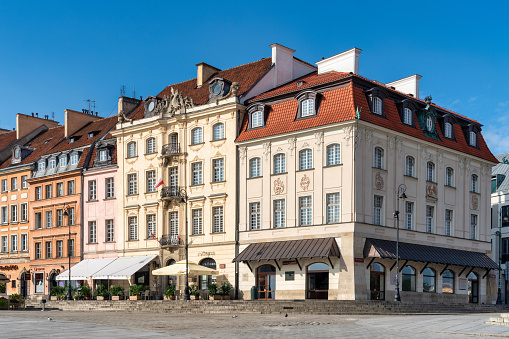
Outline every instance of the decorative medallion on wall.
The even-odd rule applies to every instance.
[[[437,194],[438,196],[437,190],[438,192],[436,184],[432,183],[427,183],[426,188],[426,196],[429,197],[436,199],[437,199]]]
[[[309,177],[305,174],[304,175],[301,179],[300,185],[303,190],[305,191],[309,188],[310,182],[310,181]]]
[[[474,210],[478,210],[479,202],[479,200],[477,196],[476,195],[472,195],[471,198],[471,208]]]
[[[274,193],[277,195],[279,195],[283,193],[284,191],[284,184],[280,178],[279,178],[274,181]]]
[[[380,173],[381,172],[377,172],[375,176],[375,188],[378,190],[382,190],[384,187],[384,181]]]

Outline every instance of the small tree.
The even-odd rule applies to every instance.
[[[104,285],[98,285],[96,291],[96,296],[98,296],[106,298],[109,296],[109,293],[107,289]]]
[[[216,296],[214,295],[218,294],[218,287],[216,283],[212,283],[210,284],[209,284],[208,288],[209,296]]]
[[[122,296],[124,292],[124,287],[123,287],[119,285],[112,285],[110,288],[110,293],[115,296]]]
[[[232,289],[232,285],[227,281],[223,281],[220,288],[220,294],[223,295],[229,295]]]
[[[168,298],[175,295],[175,285],[171,284],[170,283],[164,293],[164,296]]]

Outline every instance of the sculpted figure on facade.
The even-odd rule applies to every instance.
[[[194,107],[193,99],[188,97],[183,97],[182,93],[172,87],[171,90],[171,96],[165,95],[163,97],[158,103],[155,114],[160,116],[164,114],[169,115],[171,118],[176,113],[181,110],[185,111],[186,109]]]

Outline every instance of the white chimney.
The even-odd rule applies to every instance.
[[[352,48],[352,49],[319,61],[315,63],[318,67],[318,74],[326,73],[332,71],[359,74],[359,55],[363,50],[356,48]]]
[[[293,53],[296,51],[276,43],[268,46],[272,48],[272,62],[275,66],[274,79],[274,88],[282,84],[293,80]]]
[[[387,83],[386,86],[395,88],[395,90],[402,92],[406,94],[410,94],[414,96],[415,98],[419,98],[419,81],[422,77],[421,75],[416,74],[390,83]]]

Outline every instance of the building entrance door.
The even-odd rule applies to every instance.
[[[477,275],[475,273],[471,272],[468,276],[468,288],[469,302],[472,303],[478,303],[478,289],[479,291],[478,285],[479,287],[478,279]]]
[[[370,290],[371,300],[385,300],[385,270],[384,266],[378,263],[373,263],[370,267]]]
[[[257,279],[258,299],[262,300],[266,300],[275,299],[276,281],[276,270],[274,266],[270,265],[264,265],[259,267],[257,271]]]
[[[315,263],[308,266],[307,271],[307,290],[306,299],[328,299],[329,279],[329,265],[322,263]]]

